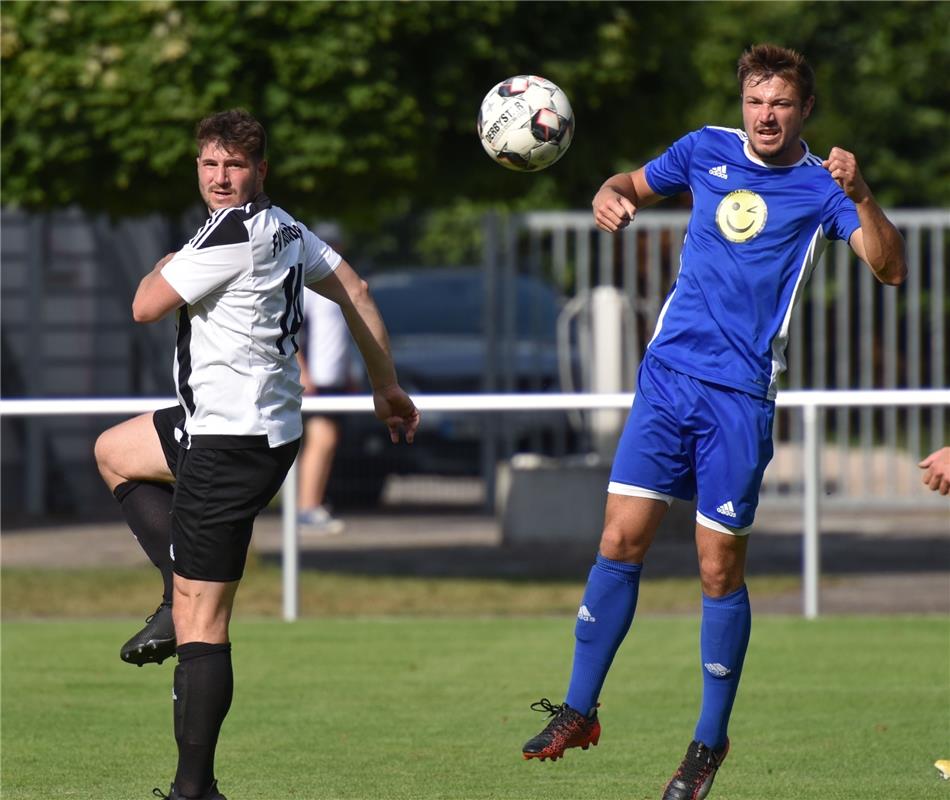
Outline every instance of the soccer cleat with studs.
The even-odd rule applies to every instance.
[[[551,718],[544,730],[525,744],[523,750],[523,759],[537,758],[543,761],[547,759],[554,761],[563,756],[566,748],[579,747],[586,751],[590,745],[597,745],[601,734],[601,728],[597,715],[596,707],[589,717],[577,711],[566,704],[554,705],[545,697],[530,706],[534,710],[548,713]]]
[[[217,781],[214,781],[206,793],[199,797],[191,798],[181,795],[173,782],[167,795],[160,789],[156,787],[152,790],[153,795],[161,800],[226,800],[228,799],[217,790]]]
[[[122,646],[119,656],[122,660],[140,667],[147,663],[162,663],[165,659],[174,655],[176,650],[176,639],[171,604],[163,602],[152,615],[146,618],[146,625]]]
[[[665,789],[662,800],[702,800],[707,797],[718,769],[726,757],[730,746],[728,738],[722,748],[714,751],[700,742],[692,741],[682,762]]]

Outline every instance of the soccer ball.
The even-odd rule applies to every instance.
[[[567,96],[557,85],[539,76],[519,75],[500,82],[489,91],[482,102],[477,119],[477,133],[484,149],[493,160],[505,167],[516,171],[531,172],[546,168],[562,157],[571,143],[574,127],[573,113]]]

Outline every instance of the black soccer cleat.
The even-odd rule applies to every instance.
[[[530,706],[533,710],[547,712],[552,718],[542,732],[527,742],[523,748],[523,759],[538,758],[542,760],[549,758],[554,761],[563,756],[565,749],[573,747],[580,747],[586,751],[591,744],[597,745],[602,731],[595,709],[589,718],[566,704],[554,705],[545,697]]]
[[[171,784],[169,792],[167,795],[158,788],[154,788],[152,792],[154,796],[163,800],[228,800],[217,789],[217,781],[215,780],[207,792],[199,797],[187,797],[179,793],[174,783]]]
[[[692,741],[682,762],[665,789],[662,800],[702,800],[708,795],[717,771],[729,751],[730,744],[728,739],[722,748],[715,751],[700,742]]]
[[[145,627],[137,633],[123,645],[120,651],[120,658],[124,661],[140,667],[147,663],[162,663],[165,659],[174,655],[176,650],[176,638],[171,604],[163,602],[151,616],[147,617]]]

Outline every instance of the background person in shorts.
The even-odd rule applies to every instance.
[[[259,122],[242,110],[231,110],[202,119],[196,131],[198,188],[211,216],[186,245],[161,259],[138,286],[132,308],[135,321],[147,323],[178,311],[174,374],[180,406],[131,419],[108,430],[96,442],[96,457],[101,474],[118,499],[135,535],[163,570],[173,567],[172,615],[178,660],[174,677],[174,727],[179,763],[168,796],[174,800],[222,800],[213,769],[219,729],[230,707],[233,689],[229,624],[235,596],[243,571],[254,518],[276,493],[296,455],[302,431],[296,335],[303,319],[303,289],[310,288],[339,304],[367,368],[377,417],[387,425],[394,443],[402,430],[410,443],[420,420],[417,409],[396,381],[386,330],[366,285],[341,256],[268,198],[262,191],[267,172],[266,135]],[[148,647],[156,614],[140,635]],[[174,481],[173,496],[166,489]]]
[[[545,699],[534,705],[552,716],[546,728],[523,746],[524,758],[558,758],[566,748],[596,744],[601,732],[596,709],[606,674],[635,614],[641,568],[658,526],[673,499],[698,500],[695,532],[703,599],[700,648],[703,697],[698,724],[686,754],[664,791],[663,800],[697,800],[706,796],[729,747],[727,730],[752,626],[744,569],[747,545],[764,470],[772,455],[772,426],[777,378],[783,370],[791,311],[829,240],[844,239],[880,282],[897,286],[907,276],[902,237],[877,205],[852,154],[835,146],[825,160],[812,154],[799,135],[814,106],[814,73],[798,52],[759,44],[742,54],[737,66],[744,129],[709,126],[687,134],[643,168],[609,177],[592,200],[595,221],[602,230],[614,233],[631,223],[639,209],[690,189],[693,203],[677,278],[665,302],[640,369],[634,403],[617,448],[610,480],[600,548],[577,615],[573,669],[565,702],[555,706]]]
[[[335,303],[311,291],[305,295],[302,350],[298,353],[304,396],[330,396],[350,393],[349,357],[350,338],[340,307]],[[340,422],[338,414],[305,413],[303,445],[298,460],[298,521],[304,532],[325,535],[340,534],[344,528],[343,521],[332,516],[326,504],[326,490],[340,436]]]

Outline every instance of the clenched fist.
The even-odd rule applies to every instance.
[[[822,166],[827,170],[849,198],[857,203],[870,196],[870,191],[860,172],[856,158],[852,153],[837,147],[833,147],[826,160],[822,162]]]

